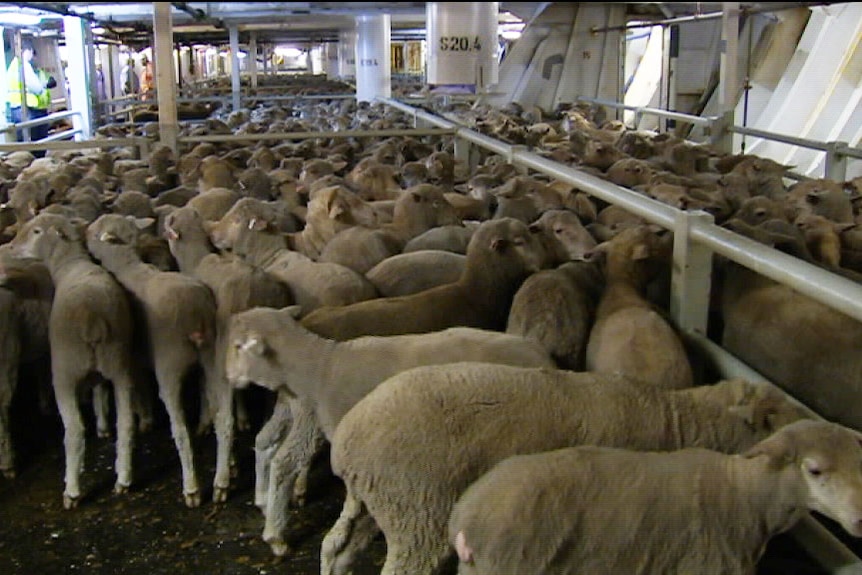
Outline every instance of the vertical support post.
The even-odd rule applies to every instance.
[[[159,114],[159,131],[161,143],[169,147],[176,155],[177,149],[177,139],[179,131],[177,115],[176,94],[176,87],[173,57],[173,38],[171,4],[163,2],[154,2],[154,59],[156,90]]]
[[[240,79],[239,60],[238,55],[239,51],[238,26],[234,24],[229,26],[229,31],[231,78],[232,110],[239,110],[241,106],[241,92]]]
[[[0,132],[0,142],[7,142],[14,139],[14,135],[4,130],[9,125],[8,110],[8,87],[7,68],[5,64],[7,60],[5,56],[7,48],[5,44],[4,35],[4,28],[0,25],[0,56],[2,56],[2,61],[3,65],[0,65],[0,101],[4,102],[2,113],[0,113],[0,128],[3,128]]]
[[[454,155],[456,162],[469,166],[470,164],[471,143],[468,141],[456,135],[454,143]],[[470,173],[473,173],[472,168]]]
[[[678,103],[677,80],[677,74],[680,45],[680,30],[679,25],[671,25],[669,28],[669,55],[668,62],[667,91],[668,95],[667,100],[667,109],[671,111],[677,111]],[[672,119],[665,119],[665,131],[670,132],[676,129],[676,121]]]
[[[723,2],[719,96],[719,112],[724,118],[723,126],[719,126],[722,132],[713,136],[718,152],[732,153],[733,142],[732,133],[726,129],[730,126],[736,125],[734,116],[738,91],[739,41],[739,21],[740,11],[738,2]]]
[[[694,332],[706,336],[708,320],[712,271],[712,250],[690,240],[691,223],[698,222],[711,225],[714,220],[711,214],[701,211],[692,212],[681,210],[676,215],[674,230],[673,259],[670,308],[671,317],[679,329],[685,332]]]
[[[848,147],[848,142],[840,141],[830,142],[827,148],[824,169],[824,177],[840,182],[845,182],[847,173],[847,156],[841,152]]]
[[[91,96],[91,77],[93,68],[91,54],[88,44],[89,25],[83,19],[73,16],[63,16],[64,34],[68,55],[68,76],[70,104],[67,108],[78,113],[73,116],[73,127],[81,132],[75,135],[76,140],[89,139],[93,136],[92,120],[93,116],[93,102]]]
[[[253,30],[250,34],[247,61],[249,62],[250,84],[252,90],[256,90],[258,86],[257,63],[257,34]]]
[[[376,15],[356,15],[356,28],[357,32],[356,49],[356,81],[357,101],[372,101],[377,97],[391,98],[391,69],[390,54],[391,18],[388,14]]]

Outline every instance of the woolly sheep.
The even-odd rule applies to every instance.
[[[417,293],[436,286],[458,281],[466,266],[466,256],[448,251],[430,249],[393,255],[383,260],[368,271],[365,275],[375,287],[382,297],[392,297]]]
[[[587,444],[643,450],[670,450],[693,446],[733,452],[748,448],[777,425],[803,417],[804,412],[761,387],[736,379],[714,385],[741,388],[744,392],[702,396],[698,389],[669,390],[647,387],[616,375],[471,363],[412,368],[381,383],[342,418],[332,439],[331,457],[332,471],[346,483],[346,501],[341,515],[322,543],[322,574],[347,573],[355,556],[375,535],[375,522],[386,537],[387,555],[382,574],[430,575],[451,556],[446,527],[452,505],[463,490],[492,466],[508,456]],[[721,402],[726,398],[742,398],[731,406]]]
[[[226,364],[228,378],[236,386],[243,387],[252,382],[274,391],[285,388],[290,395],[313,409],[314,417],[304,419],[311,425],[318,425],[327,439],[331,438],[339,421],[348,410],[378,384],[396,373],[415,366],[466,361],[475,361],[537,367],[555,367],[554,363],[542,346],[519,336],[471,328],[455,327],[438,332],[380,337],[370,336],[339,342],[323,338],[309,331],[297,319],[300,310],[294,306],[282,310],[258,308],[235,314],[231,319]],[[313,453],[302,452],[302,448],[313,444],[313,430],[300,428],[295,419],[293,428],[272,462],[272,474],[281,481],[270,481],[264,538],[278,554],[283,554],[285,547],[283,539],[287,508],[285,496],[289,493],[297,473],[307,474],[300,469],[310,467]]]
[[[460,575],[512,573],[575,575],[682,573],[714,573],[752,575],[769,539],[791,528],[812,509],[834,520],[854,537],[862,537],[862,435],[841,426],[823,421],[803,420],[787,425],[742,454],[730,455],[696,447],[672,452],[636,452],[618,448],[582,446],[535,454],[517,455],[502,461],[469,487],[454,505],[449,524],[449,540],[458,551]]]
[[[167,411],[182,470],[183,497],[187,506],[195,507],[201,504],[201,495],[194,463],[193,449],[183,406],[183,382],[186,375],[197,365],[204,371],[203,388],[213,406],[218,405],[218,373],[215,359],[216,327],[216,302],[210,289],[200,281],[180,272],[164,272],[143,262],[136,252],[138,221],[118,214],[105,214],[88,226],[86,234],[87,248],[103,267],[111,272],[133,297],[140,315],[139,324],[145,330],[143,337],[162,400]],[[224,421],[217,428],[220,455],[217,467],[214,497],[226,488],[229,474],[227,452],[232,431],[230,422]]]
[[[82,230],[66,217],[53,214],[40,214],[24,225],[10,244],[10,254],[18,258],[37,258],[49,269],[55,289],[49,322],[52,382],[56,401],[65,429],[65,469],[64,508],[76,507],[81,497],[80,476],[84,464],[85,430],[79,407],[79,392],[90,372],[98,372],[113,384],[117,415],[116,474],[115,492],[125,493],[132,482],[132,453],[134,426],[132,399],[134,386],[131,357],[133,324],[130,302],[125,292],[110,273],[92,261],[86,249]]]

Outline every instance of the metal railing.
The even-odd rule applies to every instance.
[[[706,337],[707,319],[713,254],[718,254],[796,290],[862,322],[862,286],[854,282],[715,225],[712,216],[703,212],[689,212],[680,210],[582,171],[547,159],[529,151],[526,147],[504,143],[455,123],[389,98],[377,98],[383,103],[412,116],[416,125],[429,125],[454,131],[456,139],[456,154],[461,159],[469,158],[470,150],[457,144],[458,140],[479,146],[503,157],[511,164],[531,169],[572,185],[585,192],[607,202],[618,205],[650,222],[674,231],[674,245],[671,288],[671,316],[686,340],[700,349],[705,357],[712,359],[724,377],[741,377],[770,386],[785,392]],[[832,570],[850,564],[858,564],[861,560],[823,525],[812,517],[807,517],[791,531],[798,543],[822,565]],[[810,408],[806,408],[813,415],[817,416]]]
[[[797,137],[736,125],[724,125],[724,119],[720,116],[699,116],[646,107],[629,105],[612,101],[587,97],[577,97],[576,101],[606,106],[610,108],[635,111],[635,127],[639,124],[642,115],[650,115],[703,127],[713,142],[721,137],[723,131],[744,135],[748,135],[773,141],[825,152],[824,178],[832,179],[840,182],[845,181],[847,173],[847,162],[848,158],[862,159],[862,149],[851,147],[844,141],[825,142]],[[809,179],[808,176],[788,171],[787,176],[798,180]]]
[[[76,111],[63,111],[56,112],[40,117],[21,122],[9,124],[3,129],[4,132],[13,134],[18,130],[26,130],[29,128],[52,123],[56,121],[81,115]],[[37,141],[31,142],[21,142],[29,147],[42,141],[42,143],[71,138],[81,133],[81,128],[73,128],[56,133]]]

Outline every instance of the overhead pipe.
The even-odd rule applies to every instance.
[[[633,29],[657,26],[665,26],[683,23],[698,22],[723,18],[723,11],[701,14],[697,14],[690,16],[684,16],[655,20],[631,23],[617,26],[599,27],[591,27],[590,32],[594,34],[602,32],[623,31]],[[768,13],[798,8],[808,8],[834,4],[843,2],[802,2],[798,3],[793,3],[777,5],[771,5],[753,8],[751,7],[741,7],[740,10],[741,15],[750,15],[762,13]]]

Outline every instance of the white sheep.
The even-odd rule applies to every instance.
[[[143,330],[143,340],[159,389],[159,394],[167,411],[182,470],[183,495],[187,507],[200,506],[201,496],[194,461],[193,449],[183,406],[183,380],[196,366],[203,369],[203,388],[211,406],[219,406],[218,373],[215,357],[215,347],[217,334],[215,297],[207,286],[193,277],[177,272],[164,272],[142,261],[136,252],[138,221],[118,214],[104,214],[87,227],[86,240],[89,251],[132,295],[139,317],[139,325]],[[231,410],[227,409],[216,421],[219,448],[214,497],[218,498],[222,490],[227,490],[229,477],[228,452],[232,435]]]
[[[393,255],[385,259],[366,272],[365,276],[375,287],[382,297],[392,297],[417,293],[436,286],[458,281],[462,275],[466,266],[466,255],[438,249],[429,249]]]
[[[93,262],[85,246],[82,229],[64,216],[46,213],[38,215],[22,226],[10,244],[10,254],[18,258],[35,258],[41,260],[48,269],[55,287],[55,292],[49,320],[52,382],[56,401],[64,426],[66,467],[65,471],[64,508],[76,507],[81,497],[80,478],[84,463],[85,429],[79,406],[79,392],[91,372],[98,372],[113,384],[117,421],[115,492],[122,493],[128,490],[132,480],[132,452],[134,431],[132,357],[133,318],[129,300],[124,290],[109,272]]]
[[[287,549],[283,539],[286,520],[287,500],[297,476],[306,477],[315,452],[302,451],[316,444],[314,436],[317,426],[329,440],[344,414],[381,382],[399,372],[417,366],[469,361],[552,368],[556,365],[541,345],[521,337],[492,331],[461,327],[431,333],[388,336],[365,336],[342,342],[323,338],[308,330],[297,319],[300,308],[293,306],[282,309],[258,308],[235,314],[231,319],[226,364],[228,378],[236,386],[243,387],[253,382],[274,391],[284,390],[301,404],[294,407],[313,410],[311,416],[299,417],[295,410],[293,427],[271,462],[271,475],[279,481],[270,480],[266,497],[266,526],[263,539],[280,555]],[[256,492],[256,498],[265,496]]]
[[[638,452],[617,448],[584,446],[510,457],[498,464],[469,487],[454,505],[449,524],[449,538],[459,557],[460,575],[515,573],[575,575],[682,573],[712,573],[752,575],[769,539],[791,528],[812,509],[836,521],[851,535],[862,538],[862,435],[832,422],[803,420],[787,425],[743,454],[730,455],[696,447],[670,452]]]
[[[315,261],[302,253],[289,249],[286,237],[276,229],[276,213],[262,201],[251,198],[243,198],[217,223],[208,229],[213,245],[222,250],[229,250],[264,270],[289,286],[297,304],[307,313],[322,306],[340,306],[378,297],[377,291],[367,278],[351,269],[338,264]]]
[[[670,450],[693,446],[733,452],[749,447],[777,425],[803,417],[805,413],[788,400],[741,380],[730,380],[700,389],[664,390],[610,374],[516,367],[475,363],[412,368],[381,383],[343,417],[331,441],[331,470],[346,483],[346,499],[341,515],[322,543],[322,574],[347,573],[355,556],[371,539],[377,525],[386,537],[387,555],[382,574],[431,575],[452,555],[447,533],[447,523],[452,506],[461,492],[493,465],[509,456],[587,444],[643,450]]]

